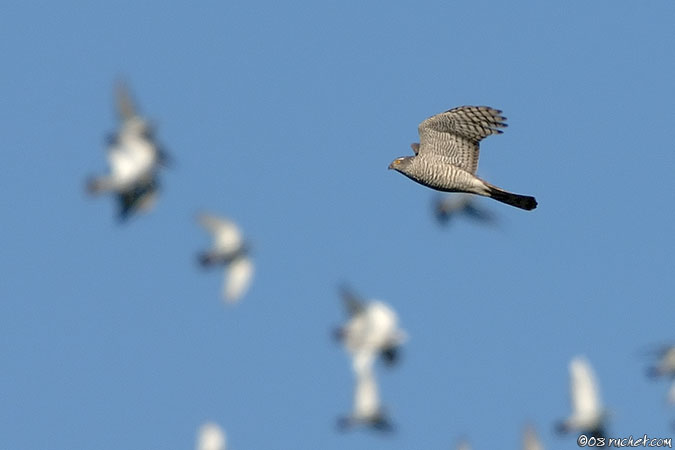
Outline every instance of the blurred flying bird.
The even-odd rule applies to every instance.
[[[471,218],[477,221],[485,223],[491,223],[495,222],[495,217],[492,212],[478,205],[474,197],[469,194],[463,193],[440,195],[435,197],[434,202],[434,213],[436,218],[440,224],[446,224],[451,218],[459,215],[463,215]]]
[[[523,450],[545,450],[536,432],[535,428],[531,425],[527,425],[523,430],[522,445]]]
[[[249,249],[242,237],[241,231],[237,225],[229,220],[206,214],[199,214],[198,221],[213,237],[213,244],[210,250],[203,252],[199,255],[199,261],[203,266],[220,265],[226,265],[226,276],[222,291],[224,299],[230,303],[235,303],[246,291],[252,279],[254,267],[249,255]]]
[[[341,286],[340,293],[344,304],[349,316],[348,322],[337,330],[336,334],[353,358],[358,352],[370,352],[375,355],[379,354],[387,365],[393,365],[398,361],[400,354],[400,346],[407,338],[406,333],[398,327],[398,317],[395,311],[388,305],[380,301],[366,301],[346,286]]]
[[[361,357],[357,358],[353,366],[355,377],[355,387],[353,403],[353,409],[351,415],[340,419],[338,423],[339,427],[344,430],[356,425],[366,425],[380,431],[392,431],[393,427],[391,423],[381,407],[379,397],[377,384],[373,370],[375,355],[367,351],[360,354]]]
[[[599,438],[605,436],[605,424],[607,413],[602,404],[597,383],[592,369],[588,361],[582,357],[576,357],[571,360],[569,367],[570,379],[570,395],[572,414],[565,420],[558,424],[558,432],[565,433],[572,431]]]
[[[675,378],[675,346],[671,345],[663,345],[651,352],[654,356],[656,361],[652,366],[648,367],[647,372],[648,376],[655,378],[662,377]]]
[[[165,153],[154,139],[154,135],[151,125],[143,118],[137,114],[127,86],[120,82],[116,89],[116,101],[120,122],[120,126],[117,132],[108,138],[107,158],[110,168],[110,175],[93,177],[87,181],[87,190],[92,194],[112,192],[117,196],[119,206],[118,217],[122,220],[126,219],[132,212],[147,210],[153,206],[159,185],[157,177],[158,169],[167,159]]]
[[[458,442],[456,446],[456,450],[472,450],[472,448],[469,442],[466,438],[461,438]]]
[[[653,360],[653,364],[647,368],[647,376],[653,379],[662,378],[667,378],[671,380],[671,385],[667,394],[666,399],[669,404],[675,404],[675,346],[668,343],[667,345],[653,346],[644,353]]]
[[[393,169],[421,184],[436,190],[448,192],[464,192],[485,196],[522,209],[529,210],[536,208],[537,203],[534,197],[510,193],[475,176],[479,157],[479,142],[489,135],[503,133],[499,128],[506,127],[505,120],[500,111],[486,106],[462,106],[428,118],[417,127],[421,142],[410,145],[416,155],[397,158],[389,165],[389,169]]]
[[[221,428],[221,427],[214,423],[206,423],[199,428],[198,432],[196,450],[226,450],[226,437],[225,433]]]

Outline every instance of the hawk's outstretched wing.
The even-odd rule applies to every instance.
[[[501,111],[485,106],[461,106],[428,118],[421,123],[418,128],[420,139],[419,154],[434,154],[448,158],[455,165],[475,175],[478,164],[480,140],[490,135],[502,133],[499,129],[507,126],[505,122],[506,118],[501,115]]]

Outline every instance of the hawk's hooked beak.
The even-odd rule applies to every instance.
[[[401,162],[400,158],[392,161],[388,167],[388,169],[395,169],[396,166]]]

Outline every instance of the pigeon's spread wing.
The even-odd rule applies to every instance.
[[[215,423],[206,423],[199,428],[197,440],[197,450],[226,450],[226,439],[224,431]]]
[[[123,81],[116,82],[115,95],[117,110],[120,117],[123,121],[129,120],[137,115],[132,97],[128,87]]]
[[[598,389],[594,374],[588,362],[582,358],[574,358],[570,364],[570,390],[572,407],[574,415],[585,416],[594,416],[598,414],[601,408]]]
[[[117,111],[121,124],[119,131],[119,135],[134,135],[145,138],[154,142],[154,129],[151,123],[140,116],[135,105],[131,92],[124,82],[117,81],[115,91],[115,102]]]
[[[534,428],[530,425],[524,429],[523,434],[523,444],[522,446],[523,450],[544,450],[541,442]]]
[[[423,121],[418,128],[420,139],[419,153],[423,155],[431,153],[445,157],[453,164],[475,175],[478,165],[480,140],[492,134],[498,134],[502,132],[499,128],[506,127],[505,117],[501,116],[501,111],[485,106],[462,106],[431,117]]]
[[[226,219],[206,214],[200,214],[197,219],[200,224],[213,235],[214,241],[214,250],[226,253],[231,253],[236,251],[242,246],[242,239],[240,230],[235,223]]]
[[[364,300],[359,296],[351,289],[347,286],[344,285],[340,287],[340,294],[344,304],[349,316],[352,317],[359,314],[364,311],[365,307],[364,304]]]
[[[233,303],[237,301],[244,293],[247,289],[253,276],[254,268],[253,264],[249,258],[243,257],[237,258],[228,265],[223,294],[226,301]]]

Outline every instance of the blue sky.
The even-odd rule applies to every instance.
[[[646,381],[640,348],[673,340],[673,207],[675,154],[672,149],[675,60],[675,3],[669,0],[645,2],[379,2],[209,3],[200,5],[124,2],[105,4],[8,2],[0,15],[2,160],[0,182],[3,193],[0,305],[0,448],[32,449],[193,448],[197,426],[210,419],[225,427],[231,449],[443,449],[465,435],[476,449],[519,448],[522,424],[533,421],[548,449],[577,448],[574,438],[553,435],[553,423],[568,414],[567,363],[577,353],[588,356],[598,376],[603,397],[614,416],[608,434],[670,436],[675,411],[664,404],[667,384]],[[463,103],[502,108],[510,126],[504,134],[483,141],[479,174],[500,187],[537,197],[540,207],[528,213],[486,199],[481,203],[500,217],[495,229],[460,220],[443,229],[430,216],[433,192],[386,168],[393,158],[409,154],[420,120]],[[330,339],[330,330],[345,318],[336,288],[344,280],[364,295],[388,301],[397,311],[409,336],[399,368],[378,371],[382,398],[399,429],[389,437],[362,430],[340,434],[334,420],[351,409],[352,381],[347,355]],[[106,172],[104,135],[114,129],[113,84],[120,75],[128,80],[143,113],[158,124],[158,134],[176,163],[162,175],[163,192],[155,210],[119,226],[111,198],[88,198],[83,189],[86,176]],[[226,307],[219,298],[221,273],[201,271],[194,257],[210,240],[193,219],[203,209],[236,219],[252,243],[257,270],[251,290],[237,307]]]

